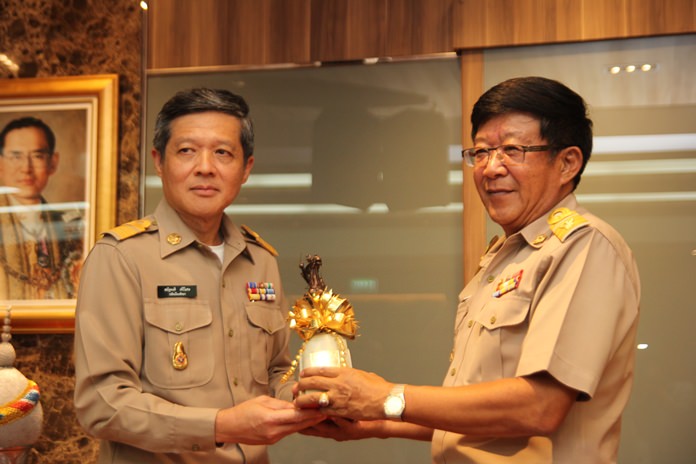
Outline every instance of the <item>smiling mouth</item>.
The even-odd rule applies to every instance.
[[[488,190],[485,192],[489,195],[495,195],[508,194],[512,192],[513,191],[507,190]]]

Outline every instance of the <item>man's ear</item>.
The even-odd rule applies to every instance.
[[[583,164],[583,157],[582,152],[579,147],[575,146],[563,148],[556,157],[561,175],[561,183],[564,184],[574,181],[573,180],[581,169]]]
[[[162,156],[160,152],[156,149],[153,148],[151,152],[152,157],[154,162],[154,166],[157,174],[160,178],[162,175]]]

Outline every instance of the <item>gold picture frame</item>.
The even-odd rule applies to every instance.
[[[49,282],[39,289],[46,295],[38,298],[18,297],[19,292],[11,293],[19,285],[29,285],[39,281],[31,273],[22,274],[9,265],[7,256],[16,257],[17,251],[5,255],[5,244],[12,241],[17,250],[22,246],[34,246],[38,251],[40,244],[32,239],[23,242],[15,237],[5,240],[2,235],[2,213],[10,214],[18,211],[16,199],[6,200],[4,209],[0,205],[0,264],[5,267],[0,269],[0,306],[11,306],[12,333],[72,333],[74,329],[77,284],[79,284],[79,271],[86,255],[102,232],[113,227],[116,221],[117,183],[118,75],[113,74],[63,77],[14,79],[0,79],[0,132],[12,121],[33,118],[45,121],[55,134],[55,168],[50,171],[50,179],[41,194],[41,211],[56,211],[64,218],[69,207],[72,217],[78,216],[79,224],[72,236],[78,240],[80,251],[75,253],[69,270],[51,267]],[[19,196],[20,188],[15,187],[3,176],[17,165],[26,164],[32,171],[36,154],[27,154],[19,150],[7,156],[0,152],[0,196]],[[50,286],[66,275],[72,276],[70,291],[52,291]],[[9,280],[8,275],[16,279],[12,284],[3,284],[3,279]],[[60,265],[68,261],[60,253]],[[35,269],[37,264],[33,263],[25,269]],[[18,284],[18,275],[24,283]]]

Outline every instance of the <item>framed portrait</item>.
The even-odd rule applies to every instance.
[[[116,219],[118,76],[114,74],[86,76],[0,80],[0,309],[11,307],[12,333],[69,333],[73,331],[76,300],[80,273],[85,257],[101,233],[113,227]]]

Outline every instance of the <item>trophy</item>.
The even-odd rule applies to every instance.
[[[290,328],[295,330],[304,341],[291,367],[283,377],[283,382],[287,381],[294,373],[298,367],[301,370],[307,367],[352,367],[350,352],[347,346],[347,340],[355,338],[358,326],[354,316],[353,306],[348,300],[328,289],[319,273],[322,261],[318,255],[308,255],[305,263],[300,264],[302,275],[308,285],[308,291],[296,301],[289,313],[288,318]]]

